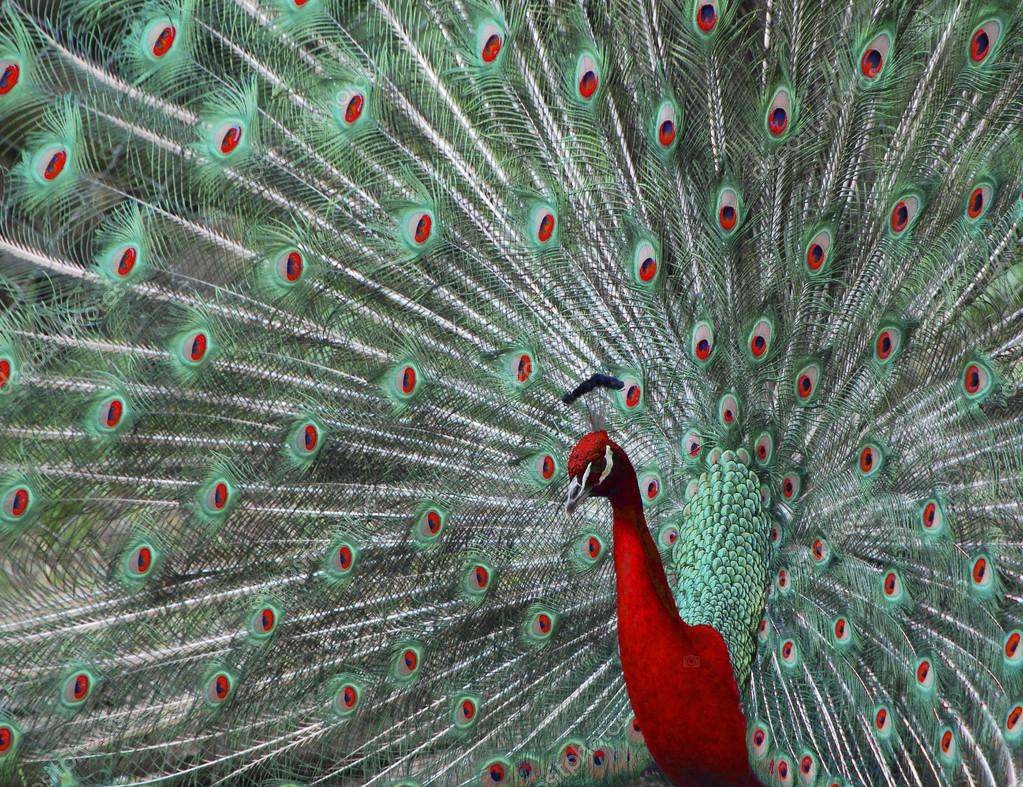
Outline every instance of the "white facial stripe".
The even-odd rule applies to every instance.
[[[598,480],[598,485],[604,482],[611,472],[613,467],[613,456],[611,447],[607,444],[605,455],[605,467]]]
[[[589,463],[586,468],[580,482],[581,486],[585,489],[587,480],[592,470],[592,463]]]

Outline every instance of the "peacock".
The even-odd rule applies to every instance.
[[[1012,787],[1023,780],[1023,19],[1011,0],[1,0],[0,34],[0,785],[106,787],[117,785],[728,785]]]

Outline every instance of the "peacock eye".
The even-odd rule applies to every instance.
[[[395,658],[394,665],[394,672],[397,677],[402,680],[410,680],[415,677],[419,669],[421,660],[421,654],[417,648],[413,647],[406,647],[398,652]]]
[[[939,502],[936,498],[931,498],[924,502],[920,510],[920,524],[926,536],[935,536],[944,531],[944,516],[943,511]]]
[[[109,270],[116,279],[124,279],[128,278],[134,269],[138,260],[139,254],[138,246],[131,244],[125,244],[114,249],[109,256]]]
[[[1009,632],[1006,636],[1003,645],[1003,652],[1005,661],[1007,665],[1015,669],[1023,666],[1023,631],[1016,629]]]
[[[726,187],[720,190],[717,202],[717,220],[720,230],[727,236],[732,234],[737,227],[739,216],[739,200],[738,193],[732,188]]]
[[[12,356],[0,354],[0,392],[4,392],[15,377],[16,369],[16,364]]]
[[[754,442],[753,451],[756,463],[760,466],[765,466],[769,464],[773,458],[774,446],[774,440],[773,436],[770,432],[764,431],[759,434]]]
[[[446,520],[446,513],[436,508],[427,508],[420,516],[416,528],[416,536],[420,541],[429,542],[436,540],[443,531]]]
[[[358,553],[354,546],[348,543],[343,542],[332,547],[330,554],[330,570],[336,574],[346,574],[351,571],[355,563]]]
[[[693,22],[697,31],[704,36],[708,36],[713,33],[719,21],[718,0],[697,0],[694,4],[694,11]]]
[[[821,368],[819,364],[815,362],[811,362],[802,367],[796,374],[794,380],[794,390],[796,397],[797,404],[804,405],[809,404],[816,398],[818,380],[821,372]]]
[[[216,707],[224,704],[230,697],[233,686],[233,680],[230,674],[225,671],[217,671],[207,680],[205,692],[205,702],[211,707]]]
[[[918,690],[929,694],[935,686],[935,670],[931,661],[925,657],[918,660],[915,671],[915,684]]]
[[[829,564],[832,556],[831,547],[827,540],[822,537],[818,537],[813,542],[811,549],[811,554],[815,567],[822,568]]]
[[[512,353],[509,357],[509,371],[514,381],[519,385],[524,385],[529,381],[533,373],[533,360],[531,354],[524,352],[519,353]]]
[[[494,760],[486,764],[483,768],[481,777],[483,785],[501,785],[505,784],[509,769],[509,766],[502,761],[498,760]]]
[[[733,429],[737,424],[740,416],[738,399],[733,393],[723,395],[719,401],[718,412],[719,421],[725,429]]]
[[[278,623],[279,613],[277,609],[270,605],[264,605],[259,607],[252,612],[249,619],[248,627],[250,637],[256,640],[264,640],[270,637],[276,630]]]
[[[13,753],[17,748],[20,736],[18,729],[11,723],[0,718],[0,760]]]
[[[691,341],[691,351],[696,361],[702,365],[708,361],[713,353],[714,349],[714,332],[712,323],[705,320],[701,320],[695,324],[692,330]]]
[[[582,763],[582,758],[581,754],[582,748],[580,744],[570,742],[565,744],[561,749],[559,759],[561,766],[567,773],[572,774],[579,770]]]
[[[902,331],[897,325],[884,325],[878,332],[875,339],[875,360],[882,365],[888,364],[897,354],[901,346],[902,338]]]
[[[986,182],[980,182],[975,185],[968,196],[965,212],[966,218],[972,223],[979,221],[986,213],[993,197],[994,191],[993,184]]]
[[[180,348],[181,358],[187,363],[194,366],[200,364],[205,360],[209,346],[209,339],[207,333],[201,330],[198,330],[187,333],[181,338]]]
[[[34,173],[37,179],[43,184],[55,182],[64,170],[68,162],[69,156],[67,149],[61,144],[52,144],[42,149],[35,157]]]
[[[177,35],[177,27],[174,20],[165,18],[151,21],[145,30],[143,37],[146,55],[152,60],[159,60],[165,57],[173,48]]]
[[[995,589],[996,581],[996,574],[995,567],[991,559],[986,554],[978,554],[971,557],[970,572],[971,588],[982,597],[991,595]]]
[[[832,623],[832,633],[833,641],[836,647],[842,648],[851,644],[853,639],[853,627],[846,617],[838,616]]]
[[[332,710],[336,716],[343,718],[353,715],[358,708],[362,695],[362,687],[359,682],[349,679],[341,679],[336,686],[332,701]]]
[[[754,324],[747,337],[747,342],[749,357],[752,362],[757,363],[763,360],[769,354],[774,334],[774,325],[770,317],[761,316]]]
[[[547,639],[552,633],[554,628],[555,618],[550,612],[538,611],[532,617],[530,623],[530,630],[533,636],[542,639]]]
[[[778,569],[776,580],[776,585],[779,591],[786,593],[791,589],[791,582],[788,569],[784,568]]]
[[[1023,709],[1023,703],[1016,702],[1012,704],[1006,716],[1004,727],[1011,741],[1018,741],[1023,735]]]
[[[280,282],[288,287],[298,282],[301,277],[303,272],[304,262],[302,253],[299,249],[293,248],[289,248],[284,250],[278,254],[275,262],[274,269]]]
[[[643,403],[643,389],[640,380],[635,377],[630,375],[622,376],[623,387],[617,392],[620,405],[627,411],[634,411],[640,409]]]
[[[550,482],[555,476],[559,469],[558,464],[554,457],[548,453],[541,453],[534,456],[532,460],[532,471],[537,481],[544,483]]]
[[[795,501],[799,496],[801,489],[801,479],[798,473],[792,471],[785,474],[782,478],[780,487],[783,498],[787,501]]]
[[[578,97],[584,102],[589,102],[598,92],[601,77],[600,68],[594,55],[589,52],[584,52],[578,57],[575,69],[575,82]]]
[[[292,447],[296,455],[301,456],[305,456],[314,455],[317,451],[320,444],[320,432],[318,426],[312,421],[299,424],[293,433],[292,442]]]
[[[909,193],[897,199],[892,208],[890,220],[890,230],[893,235],[899,236],[909,229],[916,220],[922,204],[921,198],[917,194]]]
[[[464,726],[469,724],[475,719],[477,712],[477,705],[474,699],[470,698],[466,698],[457,703],[455,714],[455,723],[459,726]]]
[[[905,591],[902,579],[898,571],[891,569],[883,573],[882,582],[882,590],[884,599],[892,603],[898,603],[904,600],[905,596]]]
[[[957,745],[954,732],[950,726],[944,726],[938,729],[937,738],[937,750],[942,761],[947,765],[952,763],[956,760],[957,754]]]
[[[804,257],[808,274],[812,277],[819,274],[826,268],[833,240],[833,236],[831,230],[827,228],[822,228],[811,239],[806,248]]]
[[[782,666],[791,669],[796,668],[799,664],[799,649],[794,639],[784,639],[780,641],[779,654],[781,658]]]
[[[776,766],[777,782],[780,787],[791,787],[793,780],[793,773],[794,769],[787,755],[781,755],[777,760]]]
[[[968,362],[963,371],[961,381],[962,389],[968,399],[973,400],[982,400],[990,392],[992,385],[992,376],[990,370],[980,361]]]
[[[31,489],[26,485],[16,485],[8,489],[4,497],[3,510],[3,518],[9,521],[15,521],[21,519],[29,512],[32,507],[33,501],[33,495]]]
[[[464,581],[466,588],[472,593],[477,595],[485,592],[489,586],[491,578],[491,571],[486,565],[480,564],[476,564],[469,567],[466,573]]]
[[[215,129],[213,136],[215,151],[219,156],[226,157],[236,152],[243,143],[244,127],[240,119],[232,119],[221,122]]]
[[[495,63],[501,55],[506,35],[506,31],[494,21],[489,21],[479,26],[476,37],[478,55],[483,64],[488,65]]]
[[[970,62],[977,65],[985,63],[997,46],[1001,33],[1001,23],[995,18],[982,24],[974,30],[970,38],[969,53]]]
[[[154,552],[151,545],[145,543],[137,546],[128,553],[125,562],[129,575],[140,578],[148,575],[153,566],[154,560]]]
[[[674,102],[666,98],[659,106],[654,118],[654,127],[657,144],[661,150],[668,151],[674,147],[678,131],[678,111]]]
[[[663,484],[660,474],[655,470],[649,470],[640,474],[638,481],[639,487],[644,504],[649,505],[654,503],[661,497]]]
[[[884,464],[885,455],[880,446],[875,442],[868,442],[860,447],[858,454],[859,474],[862,479],[869,479],[875,477],[880,471]]]
[[[430,210],[418,209],[407,213],[404,220],[404,231],[411,246],[418,248],[424,247],[430,239],[433,232],[434,216]]]
[[[125,410],[125,402],[120,396],[113,396],[103,400],[96,406],[95,415],[96,424],[101,432],[115,432],[121,424]]]
[[[768,105],[765,115],[765,124],[769,139],[779,141],[785,138],[790,129],[790,117],[792,110],[792,96],[790,90],[784,86],[777,89]]]
[[[219,514],[225,512],[233,496],[233,490],[227,479],[217,479],[208,485],[203,498],[204,506],[207,512],[211,514]]]
[[[875,707],[874,718],[874,734],[881,740],[887,740],[891,735],[894,725],[894,720],[891,710],[885,705],[879,705]]]
[[[812,753],[806,752],[801,757],[799,761],[799,777],[802,784],[812,785],[816,783],[817,771],[817,763]]]
[[[590,535],[581,539],[579,549],[581,555],[584,561],[588,563],[596,562],[600,558],[603,553],[604,547],[602,539],[596,535]]]
[[[658,536],[658,541],[662,547],[671,547],[679,540],[679,531],[676,525],[666,524],[660,530]]]
[[[682,454],[685,461],[689,463],[698,461],[702,453],[704,446],[703,437],[695,430],[691,429],[684,435],[680,444]]]
[[[649,240],[640,240],[634,247],[632,257],[632,276],[635,283],[644,287],[651,287],[658,281],[660,270],[659,253],[653,242]]]
[[[61,698],[63,704],[69,707],[80,707],[90,696],[93,685],[92,675],[88,671],[82,670],[73,673],[64,680]]]
[[[391,383],[392,391],[401,399],[409,399],[417,393],[420,380],[418,368],[415,363],[399,363],[393,370],[391,376]]]
[[[10,93],[19,82],[21,69],[19,64],[16,60],[0,58],[0,96]]]
[[[754,758],[758,760],[764,759],[769,752],[771,737],[769,732],[763,724],[757,722],[751,727],[751,731],[749,737],[749,741]]]
[[[877,82],[880,76],[884,73],[892,43],[892,35],[887,32],[881,32],[863,48],[859,61],[859,66],[861,82],[868,84]]]

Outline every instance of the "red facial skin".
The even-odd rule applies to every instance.
[[[580,478],[590,462],[596,462],[589,478],[593,496],[608,497],[613,511],[614,558],[617,582],[618,637],[624,679],[635,716],[651,755],[664,774],[681,787],[755,787],[759,784],[749,770],[746,742],[746,726],[727,649],[721,635],[709,625],[689,626],[681,619],[668,584],[662,561],[646,524],[636,474],[625,452],[602,431],[586,435],[574,448],[569,460],[569,477]],[[603,484],[598,482],[607,445],[613,452],[613,470]]]

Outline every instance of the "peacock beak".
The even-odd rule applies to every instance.
[[[572,515],[579,503],[589,495],[591,490],[586,483],[592,469],[592,463],[589,463],[581,477],[572,478],[568,487],[566,495],[565,510],[568,515]]]

